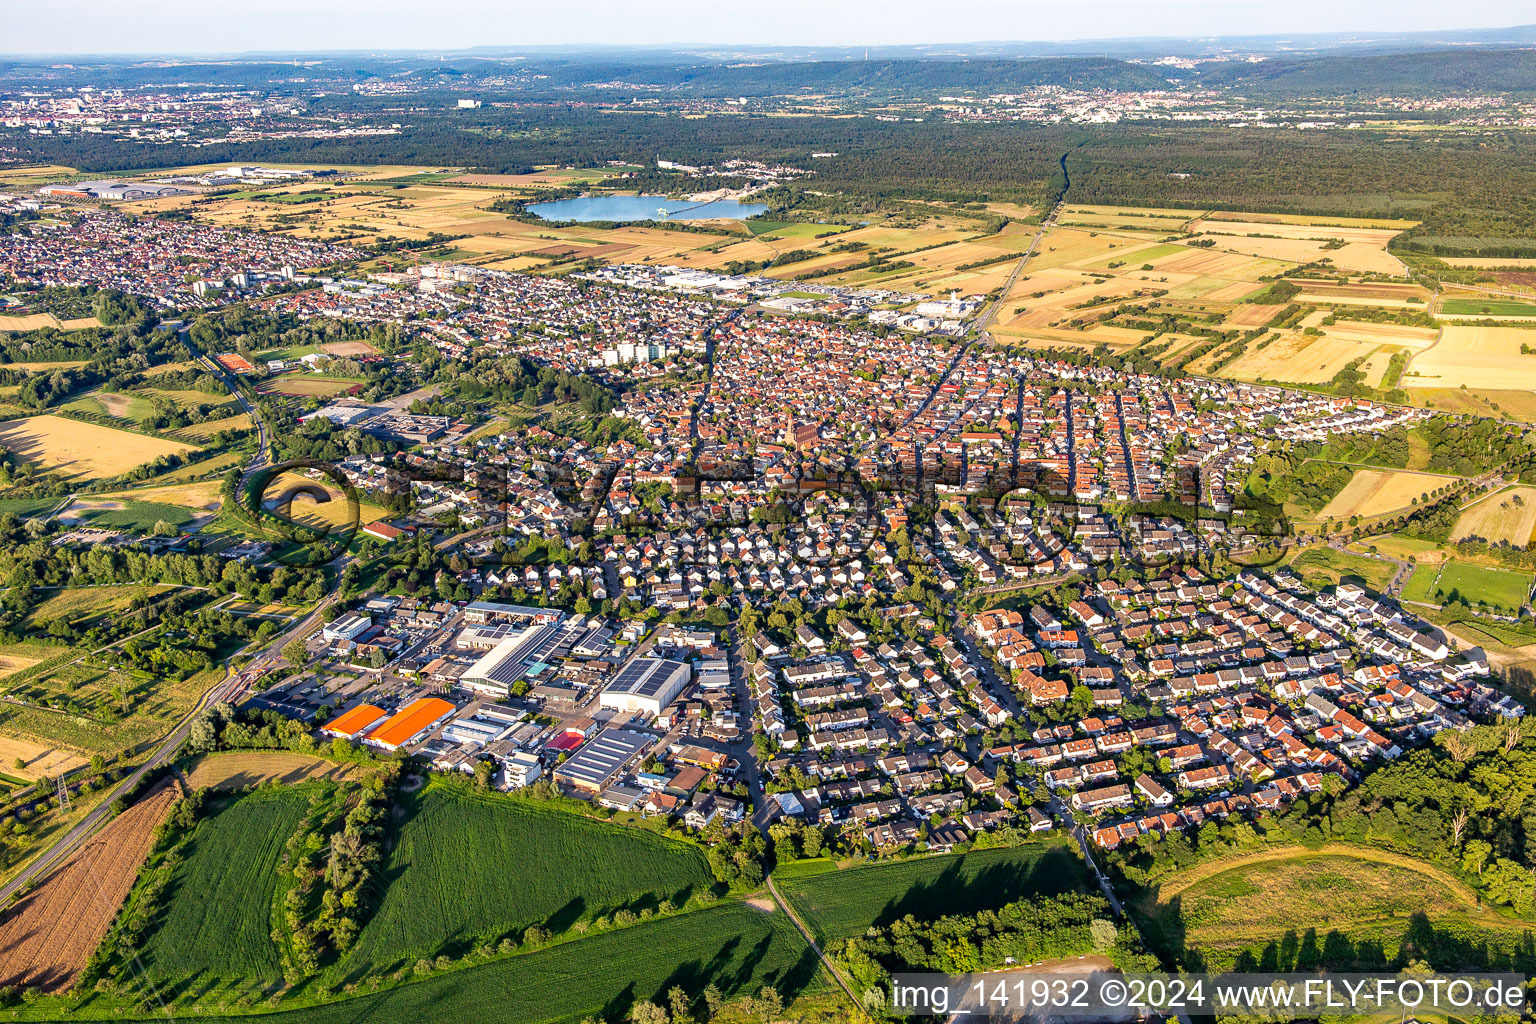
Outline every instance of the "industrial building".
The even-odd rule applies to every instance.
[[[417,699],[365,735],[363,742],[369,745],[392,751],[405,747],[423,738],[458,709],[450,702],[437,698],[426,697]]]
[[[478,660],[459,680],[460,685],[480,693],[504,697],[512,684],[530,675],[543,671],[546,659],[552,657],[565,638],[558,624],[536,624],[506,637]]]
[[[624,729],[610,728],[603,730],[583,745],[564,763],[554,771],[556,781],[594,795],[620,778],[629,767],[646,753],[655,739],[645,733]]]
[[[334,643],[352,640],[370,628],[372,624],[370,616],[356,614],[349,614],[325,625],[322,631],[322,638],[329,643]]]
[[[48,185],[38,189],[39,194],[62,198],[89,199],[93,198],[114,201],[124,201],[150,199],[189,194],[189,190],[170,185],[163,185],[144,183],[126,183],[107,180],[99,180],[57,185]]]
[[[688,664],[672,660],[648,658],[637,658],[626,665],[602,691],[600,699],[601,707],[634,713],[641,713],[656,716],[682,692],[690,680],[691,672]]]
[[[376,706],[364,703],[356,706],[328,723],[319,730],[322,735],[350,740],[354,739],[382,720],[386,716],[386,712]]]

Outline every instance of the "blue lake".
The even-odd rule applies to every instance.
[[[672,219],[680,220],[729,219],[744,219],[766,211],[767,205],[724,200],[703,203],[686,200],[674,200],[658,196],[595,196],[568,199],[527,205],[526,210],[545,220],[586,222],[595,221],[621,222]]]

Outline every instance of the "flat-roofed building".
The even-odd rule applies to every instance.
[[[319,730],[322,735],[350,740],[355,738],[383,719],[387,715],[382,709],[367,703],[356,706],[329,722]]]
[[[626,664],[601,693],[600,702],[602,707],[633,713],[657,715],[679,695],[689,682],[692,669],[685,663],[666,659],[638,658]]]
[[[426,697],[415,700],[369,732],[364,738],[363,743],[387,750],[397,750],[423,738],[434,728],[452,715],[457,709],[455,705],[439,698]]]
[[[477,692],[500,696],[505,696],[512,684],[526,677],[532,666],[551,656],[560,645],[562,639],[558,625],[536,623],[505,637],[480,658],[471,668],[460,677],[460,684]]]
[[[334,643],[353,639],[367,630],[372,624],[370,615],[349,614],[343,616],[332,622],[325,625],[322,630],[322,638],[329,643]]]
[[[574,752],[554,773],[556,780],[584,792],[596,794],[621,778],[627,769],[650,749],[654,741],[653,736],[633,730],[609,728],[599,732]]]

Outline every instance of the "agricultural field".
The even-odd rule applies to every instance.
[[[170,587],[127,584],[123,585],[68,588],[40,592],[49,596],[32,607],[30,618],[32,623],[45,623],[63,619],[81,628],[91,621],[126,608],[137,598],[147,599],[169,591]]]
[[[884,925],[908,915],[924,918],[948,914],[968,914],[1038,894],[1056,894],[1086,887],[1086,868],[1074,848],[1061,841],[1043,841],[1022,846],[856,866],[838,870],[831,862],[799,864],[775,878],[780,890],[813,932],[824,941],[861,934],[871,925]]]
[[[1362,848],[1332,844],[1318,849],[1278,850],[1204,864],[1173,875],[1132,903],[1131,909],[1147,925],[1150,943],[1185,967],[1215,971],[1238,969],[1242,957],[1255,966],[1266,949],[1290,936],[1300,940],[1296,947],[1297,968],[1371,966],[1376,957],[1393,960],[1416,915],[1424,914],[1435,928],[1480,935],[1500,946],[1530,937],[1529,926],[1482,907],[1475,893],[1445,872],[1415,858]]]
[[[1454,542],[1476,537],[1493,545],[1502,542],[1518,548],[1528,547],[1536,530],[1536,487],[1512,487],[1484,497],[1464,510],[1453,531],[1450,539]]]
[[[295,1008],[281,1013],[283,1024],[354,1024],[358,1021],[474,1021],[478,1024],[567,1024],[589,1018],[624,1019],[633,1004],[645,998],[664,1005],[669,989],[679,985],[697,1002],[712,983],[728,1001],[756,994],[763,986],[774,986],[787,1004],[828,990],[816,957],[783,913],[765,912],[737,901],[612,931],[467,968],[436,973],[379,991],[327,1004]]]
[[[1439,312],[1446,317],[1486,317],[1502,319],[1511,318],[1536,317],[1536,305],[1516,300],[1495,298],[1491,297],[1460,297],[1443,299],[1439,306]]]
[[[1437,565],[1419,565],[1414,571],[1402,593],[1403,600],[1426,603],[1441,604],[1463,601],[1474,606],[1480,603],[1511,613],[1516,613],[1527,603],[1533,579],[1530,573],[1457,561],[1447,561]]]
[[[1455,482],[1455,478],[1403,470],[1381,470],[1363,469],[1356,472],[1345,487],[1319,513],[1319,520],[1345,520],[1355,516],[1366,518],[1394,513],[1411,507],[1431,491]]]
[[[238,790],[275,782],[285,786],[297,785],[316,779],[343,781],[356,777],[359,773],[357,767],[287,751],[237,751],[202,755],[185,772],[188,783],[192,788]]]
[[[27,331],[45,327],[68,331],[101,326],[97,318],[93,316],[67,319],[61,320],[52,313],[34,313],[17,315],[0,313],[0,331]]]
[[[58,514],[59,521],[68,526],[81,525],[102,528],[129,529],[148,534],[162,523],[179,530],[190,525],[196,517],[194,513],[178,504],[142,500],[130,497],[116,498],[78,498]]]
[[[0,423],[0,444],[19,457],[65,479],[82,482],[87,480],[114,477],[163,455],[179,454],[196,449],[193,445],[124,431],[54,415],[40,415]]]
[[[1536,343],[1536,332],[1516,327],[1449,325],[1442,329],[1440,342],[1414,357],[1402,379],[1402,386],[1409,389],[1427,388],[1510,389],[1536,390],[1536,355],[1521,353],[1521,346]]]
[[[0,986],[33,987],[46,994],[68,990],[105,933],[130,889],[153,842],[153,832],[178,794],[172,786],[164,785],[141,798],[67,857],[60,866],[0,919]]]
[[[690,894],[708,887],[712,877],[698,848],[648,833],[504,798],[463,792],[435,783],[402,798],[405,818],[396,837],[387,870],[393,880],[341,969],[345,973],[371,969],[392,970],[421,956],[454,955],[534,924],[558,935],[577,923],[622,909],[653,909],[666,899],[680,906]],[[509,885],[508,869],[516,865],[516,885]]]
[[[1026,347],[1108,348],[1123,353],[1149,343],[1159,347],[1149,354],[1164,366],[1187,364],[1192,371],[1237,379],[1325,385],[1351,364],[1359,367],[1371,387],[1381,384],[1393,353],[1429,349],[1437,334],[1430,328],[1342,319],[1323,325],[1327,310],[1308,311],[1305,305],[1398,308],[1424,307],[1429,294],[1413,283],[1349,284],[1332,280],[1298,280],[1300,312],[1293,318],[1285,301],[1269,306],[1251,300],[1299,265],[1325,260],[1342,273],[1406,274],[1401,264],[1385,250],[1388,240],[1413,222],[1342,218],[1281,218],[1207,213],[1197,210],[1159,210],[1069,205],[1004,301],[992,333],[1001,341]],[[1283,318],[1286,325],[1230,350],[1233,341]],[[1197,245],[1177,236],[1197,232]],[[1207,330],[1227,332],[1224,340]]]
[[[56,776],[60,773],[70,771],[85,764],[86,759],[73,752],[32,742],[13,736],[0,736],[0,770],[9,775],[26,780]],[[23,763],[20,768],[16,763],[18,759]]]
[[[175,894],[144,941],[142,958],[146,975],[172,992],[194,981],[200,990],[222,981],[245,990],[282,980],[280,957],[269,933],[279,860],[285,844],[307,812],[309,794],[302,788],[278,787],[212,803],[197,826],[185,859],[178,867],[168,890]]]

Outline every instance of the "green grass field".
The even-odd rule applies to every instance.
[[[82,523],[95,527],[125,529],[149,533],[160,521],[181,529],[193,520],[193,514],[183,506],[163,503],[132,500],[124,500],[122,509],[98,509],[81,512],[78,517]]]
[[[1440,312],[1447,316],[1482,316],[1486,315],[1515,317],[1536,316],[1536,304],[1506,299],[1499,299],[1491,298],[1454,298],[1442,300]]]
[[[1130,910],[1145,923],[1151,944],[1190,969],[1246,970],[1275,957],[1279,970],[1370,968],[1392,960],[1409,938],[1417,956],[1442,942],[1453,947],[1465,935],[1492,949],[1510,950],[1530,937],[1530,926],[1480,907],[1476,894],[1454,878],[1421,860],[1381,851],[1335,845],[1321,850],[1290,849],[1204,864],[1170,876],[1132,901]]]
[[[767,913],[734,902],[651,922],[464,969],[447,971],[379,992],[324,1005],[298,1008],[265,1018],[277,1024],[356,1024],[362,1022],[472,1021],[476,1024],[573,1024],[587,1018],[623,1021],[633,1003],[646,998],[665,1005],[667,991],[679,985],[698,1003],[706,986],[714,983],[728,1000],[753,994],[770,984],[788,1001],[824,989],[815,956],[782,912]],[[505,877],[510,884],[517,874],[509,868]]]
[[[1336,585],[1342,582],[1356,582],[1378,593],[1385,589],[1396,569],[1392,563],[1368,556],[1348,554],[1331,548],[1312,548],[1300,552],[1290,564],[1309,586],[1316,588]]]
[[[699,849],[636,829],[626,828],[498,797],[462,792],[437,783],[401,799],[405,814],[386,870],[393,882],[341,968],[348,975],[370,968],[392,968],[425,955],[456,954],[535,924],[557,935],[578,921],[624,909],[653,909],[664,899],[680,906],[691,893],[707,887],[712,877]]]
[[[1417,566],[1401,594],[1404,600],[1436,604],[1464,601],[1474,606],[1480,602],[1507,611],[1516,612],[1524,605],[1531,589],[1532,577],[1530,573],[1453,561],[1438,565]]]
[[[1044,841],[1019,847],[879,863],[808,874],[791,873],[775,882],[820,940],[858,936],[872,925],[882,925],[909,915],[921,918],[972,913],[1041,893],[1054,894],[1084,887],[1086,866],[1067,843]]]
[[[272,907],[282,849],[308,808],[308,791],[294,786],[259,791],[225,802],[198,824],[189,851],[171,883],[169,903],[146,942],[143,957],[149,976],[162,987],[163,998],[230,986],[249,988],[282,980],[279,954],[270,936]]]

